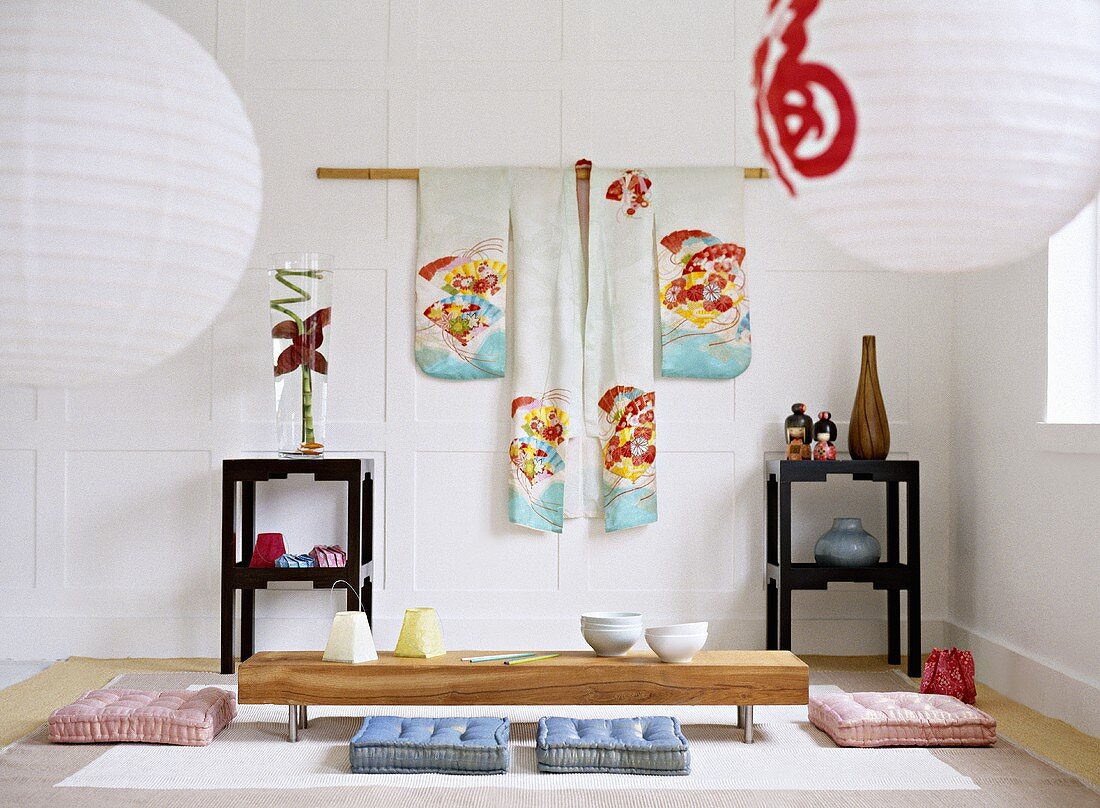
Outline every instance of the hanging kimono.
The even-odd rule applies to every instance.
[[[742,173],[734,169],[596,169],[588,182],[577,182],[573,169],[422,169],[420,180],[420,225],[418,248],[416,359],[426,374],[449,379],[487,378],[505,375],[505,287],[512,286],[512,432],[509,445],[509,521],[541,531],[561,533],[566,517],[603,517],[606,532],[646,525],[657,520],[656,475],[657,446],[654,365],[659,360],[663,376],[722,379],[738,377],[752,360],[743,244]],[[510,218],[514,272],[507,267]]]

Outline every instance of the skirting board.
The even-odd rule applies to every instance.
[[[1090,735],[1100,736],[1100,686],[1071,676],[1019,651],[976,632],[945,620],[944,625],[946,644],[971,650],[974,656],[977,678],[993,689],[1041,713],[1061,720]]]

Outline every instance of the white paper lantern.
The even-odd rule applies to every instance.
[[[253,245],[261,200],[259,157],[252,130],[239,99],[212,57],[191,37],[162,15],[133,0],[6,0],[0,4],[0,294],[0,384],[75,385],[142,370],[180,350],[211,323],[238,284]]]
[[[851,254],[882,267],[905,270],[961,270],[1009,263],[1033,252],[1095,196],[1100,185],[1100,2],[1096,0],[881,0],[778,0],[770,11],[753,65],[759,139],[776,175],[810,225]]]

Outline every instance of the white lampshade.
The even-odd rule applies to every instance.
[[[755,61],[758,134],[772,168],[808,224],[853,256],[892,270],[960,270],[1010,263],[1038,250],[1094,196],[1100,186],[1100,1],[968,0],[896,0],[877,2],[779,0],[769,13]]]
[[[365,613],[361,611],[342,611],[335,614],[333,623],[323,656],[324,661],[348,663],[358,663],[378,660],[377,654],[369,622]]]
[[[212,322],[238,284],[250,254],[258,223],[261,193],[258,149],[241,103],[212,56],[172,21],[134,0],[6,0],[0,4],[0,210],[0,383],[71,386],[142,370],[179,351]]]

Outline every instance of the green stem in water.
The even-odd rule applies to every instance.
[[[275,270],[275,272],[276,281],[298,295],[294,297],[274,299],[270,301],[271,308],[290,318],[297,326],[299,335],[303,335],[305,331],[304,320],[285,305],[310,302],[312,296],[287,278],[298,277],[321,278],[322,273],[314,271]],[[303,362],[301,366],[302,432],[301,443],[315,443],[315,434],[312,407],[312,381],[310,368]]]
[[[312,386],[311,371],[309,367],[303,364],[301,382],[302,387],[303,443],[315,443],[314,425],[312,409]]]

